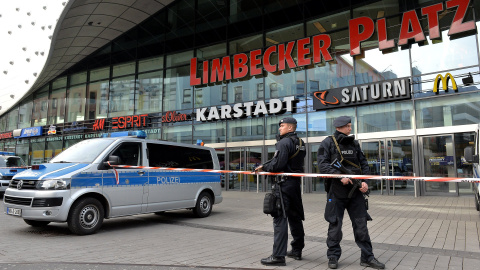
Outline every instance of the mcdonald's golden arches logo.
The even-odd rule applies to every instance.
[[[449,73],[448,73],[444,76],[443,76],[440,74],[437,75],[434,81],[434,85],[433,92],[438,94],[438,90],[440,82],[440,80],[442,84],[442,88],[444,91],[448,91],[448,83],[451,82],[453,90],[458,91],[458,88],[455,80],[453,76]]]

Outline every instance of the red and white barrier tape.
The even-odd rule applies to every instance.
[[[467,182],[480,183],[480,178],[466,178],[444,177],[426,177],[404,176],[390,176],[368,175],[354,175],[332,174],[301,173],[282,173],[260,172],[259,173],[248,171],[219,170],[207,169],[198,169],[180,168],[158,167],[135,166],[123,165],[114,165],[111,167],[115,168],[144,169],[166,170],[173,171],[182,171],[203,172],[224,173],[233,174],[256,175],[280,175],[296,177],[304,177],[327,178],[341,178],[345,177],[355,179],[387,180],[398,181],[402,180],[415,181],[442,182]]]

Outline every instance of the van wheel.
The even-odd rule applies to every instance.
[[[202,218],[209,216],[212,210],[212,198],[210,194],[206,192],[203,192],[199,195],[195,208],[193,208],[193,212],[195,216]]]
[[[79,200],[74,203],[71,209],[67,220],[69,229],[74,233],[78,235],[87,235],[95,233],[102,225],[104,217],[104,212],[103,205],[96,199],[87,197]]]
[[[34,220],[24,219],[25,223],[26,223],[31,226],[34,227],[44,227],[46,226],[51,222],[47,221],[40,221]]]

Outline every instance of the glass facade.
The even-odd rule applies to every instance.
[[[426,16],[419,16],[419,22],[426,38],[423,42],[414,42],[412,37],[407,44],[386,49],[380,48],[378,31],[361,43],[361,54],[354,56],[350,55],[349,20],[365,16],[371,18],[377,26],[383,18],[386,26],[386,40],[398,44],[402,30],[402,13],[444,1],[351,1],[356,4],[325,3],[318,9],[315,1],[272,1],[230,0],[226,6],[223,1],[193,0],[178,0],[169,5],[117,39],[85,59],[81,67],[76,67],[36,91],[0,117],[0,133],[30,127],[57,125],[58,130],[66,130],[55,135],[58,139],[43,140],[39,138],[17,140],[16,152],[30,157],[25,160],[30,164],[46,161],[56,155],[58,151],[100,132],[115,130],[114,124],[110,122],[104,126],[98,119],[109,119],[135,115],[148,115],[148,133],[150,138],[193,144],[200,140],[222,150],[227,163],[231,154],[228,149],[243,143],[260,147],[261,157],[265,162],[278,130],[278,121],[285,116],[294,116],[298,123],[297,133],[307,141],[318,142],[334,132],[332,122],[337,116],[346,115],[353,117],[353,133],[383,136],[387,132],[399,131],[414,134],[416,129],[423,129],[478,124],[480,117],[479,111],[480,51],[478,34],[470,33],[452,38],[448,34],[454,14],[453,8],[443,12],[440,21],[440,38],[430,39]],[[331,42],[328,52],[332,60],[293,67],[267,72],[263,63],[259,63],[260,74],[229,80],[223,78],[218,82],[191,86],[191,58],[197,58],[197,76],[210,78],[216,74],[204,72],[204,67],[212,69],[213,59],[221,60],[226,57],[233,61],[233,55],[276,47],[269,59],[271,65],[279,66],[280,45],[295,41],[291,50],[292,60],[297,62],[300,49],[296,41],[317,35],[329,35]],[[314,110],[313,103],[318,91],[378,83],[407,77],[411,81],[412,98],[408,100],[353,106],[329,110]],[[294,96],[296,101],[292,112],[213,121],[197,121],[195,111],[250,102],[256,103]],[[459,88],[454,90],[451,85],[434,93],[434,82],[437,75],[451,73]],[[316,159],[313,154],[316,146],[311,144],[306,167],[314,173]],[[468,8],[465,21],[474,20],[480,12],[475,5]],[[312,59],[313,41],[306,46],[309,51],[305,57]],[[461,80],[471,74],[474,84],[466,84]],[[132,42],[127,36],[136,36],[138,42]],[[188,119],[176,120],[181,115],[189,115]],[[233,180],[235,188],[242,188]],[[0,146],[7,148],[6,140]]]

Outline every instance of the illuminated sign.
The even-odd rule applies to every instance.
[[[65,133],[79,131],[87,129],[87,127],[86,126],[82,126],[76,121],[74,121],[69,128],[65,128],[62,130],[64,134]]]
[[[47,135],[55,135],[56,133],[56,126],[50,126],[48,130]]]
[[[176,111],[168,111],[162,117],[162,123],[169,123],[185,121],[191,120],[191,116],[190,115],[177,113]]]
[[[295,101],[294,96],[293,96],[283,98],[283,102],[279,99],[271,99],[268,104],[261,100],[259,100],[256,104],[253,102],[237,103],[232,106],[228,105],[223,105],[219,108],[215,107],[205,108],[196,109],[196,121],[204,121],[220,120],[240,118],[246,117],[280,113],[284,111],[291,112],[293,111],[293,105]]]
[[[34,127],[26,128],[22,129],[20,136],[16,136],[15,138],[23,138],[28,137],[41,136],[43,131],[43,129],[40,125],[40,127]]]
[[[442,89],[445,91],[448,91],[448,83],[451,82],[452,84],[452,89],[456,91],[458,91],[458,88],[455,80],[453,76],[449,73],[448,73],[444,76],[443,76],[440,74],[437,75],[435,79],[434,84],[433,92],[437,94],[438,94],[438,89],[441,81],[442,85]]]
[[[247,53],[242,53],[204,61],[198,64],[198,58],[192,58],[190,62],[190,85],[194,86],[243,78],[249,76],[254,76],[262,74],[263,70],[272,73],[285,70],[287,66],[291,69],[320,63],[323,57],[325,61],[334,60],[329,52],[331,37],[327,34],[318,35],[271,46],[264,50],[260,49],[254,50]],[[396,37],[388,40],[387,29],[392,26],[388,25],[386,18],[380,18],[375,21],[368,17],[360,17],[349,20],[349,33],[350,55],[353,56],[361,54],[361,43],[370,39],[377,32],[379,50],[383,50],[406,45],[412,42],[417,43],[427,41],[420,21],[425,19],[428,24],[428,34],[431,40],[442,38],[439,26],[440,14],[449,9],[456,9],[448,33],[449,37],[457,37],[461,34],[475,33],[476,28],[474,20],[463,22],[468,17],[467,12],[470,0],[449,0],[444,3],[440,3],[403,13],[397,44],[395,44]],[[295,54],[294,47],[298,48]]]
[[[0,139],[6,139],[13,138],[13,132],[6,132],[4,133],[0,133]]]
[[[376,103],[402,100],[411,98],[411,90],[409,78],[403,78],[401,79],[397,79],[373,83],[319,91],[313,93],[313,109],[318,110],[330,109],[350,106],[357,106]]]
[[[116,117],[112,118],[112,129],[124,129],[132,127],[144,127],[147,125],[146,120],[148,116],[148,114],[144,114],[140,115],[126,116]]]
[[[103,130],[105,126],[105,119],[96,119],[94,123],[93,128],[94,131]]]

